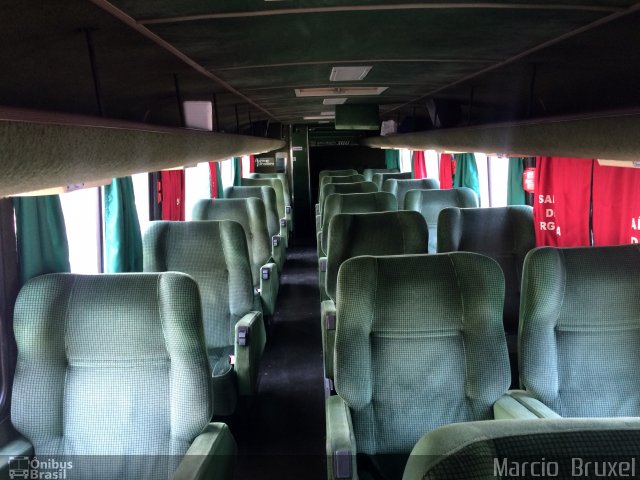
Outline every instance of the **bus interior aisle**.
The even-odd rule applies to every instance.
[[[269,330],[269,339],[263,358],[260,375],[258,396],[251,419],[237,430],[238,454],[235,478],[242,480],[257,479],[303,478],[312,480],[326,478],[324,443],[324,404],[321,342],[319,325],[318,294],[318,278],[315,253],[315,248],[311,246],[290,247],[285,270],[281,278],[279,302]]]

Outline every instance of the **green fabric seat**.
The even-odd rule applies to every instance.
[[[272,256],[272,244],[267,230],[264,204],[260,199],[252,198],[238,199],[201,199],[194,206],[192,216],[193,220],[229,220],[237,222],[242,226],[246,236],[246,244],[248,248],[253,282],[254,287],[259,294],[260,303],[255,309],[261,309],[265,315],[273,315],[279,289],[279,275],[278,268]]]
[[[518,388],[517,337],[519,318],[520,292],[523,262],[526,254],[536,246],[533,216],[533,209],[528,206],[511,206],[498,208],[445,208],[439,213],[437,233],[437,252],[470,251],[491,257],[499,263],[505,277],[505,299],[503,313],[503,319],[510,355],[513,388]]]
[[[249,257],[244,230],[239,223],[232,221],[202,221],[180,222],[158,221],[151,222],[143,238],[145,272],[158,272],[172,270],[186,273],[195,279],[200,291],[206,348],[209,357],[211,371],[221,374],[211,377],[214,394],[214,414],[221,416],[231,415],[235,411],[237,395],[247,399],[255,394],[259,364],[266,340],[262,314],[254,309],[254,292]],[[234,367],[225,369],[224,362],[229,363],[228,353],[235,353],[235,363]],[[245,333],[249,332],[247,342]]]
[[[321,193],[321,197],[323,200],[323,204],[319,204],[319,214],[316,215],[316,232],[320,231],[322,224],[322,213],[324,209],[324,202],[326,202],[326,198],[330,195],[336,193],[340,194],[355,193],[372,193],[378,191],[378,190],[374,183],[370,182],[357,182],[355,183],[330,183],[325,185]]]
[[[363,176],[365,177],[366,181],[373,181],[373,175],[377,173],[399,173],[399,169],[375,169],[367,168],[363,170]]]
[[[395,195],[398,201],[398,205],[399,209],[405,209],[405,202],[404,202],[406,193],[411,190],[424,190],[439,189],[440,185],[438,180],[429,178],[414,180],[405,180],[393,178],[389,178],[384,181],[381,190],[383,191],[387,191]]]
[[[256,198],[260,199],[264,202],[266,214],[267,228],[272,241],[272,255],[281,272],[286,258],[286,248],[284,239],[280,234],[280,228],[275,191],[272,187],[264,186],[247,187],[239,186],[225,187],[223,198],[227,199],[234,198]]]
[[[389,179],[407,180],[411,180],[413,176],[411,172],[393,172],[389,173],[377,173],[373,174],[372,181],[375,183],[379,190],[382,190],[382,187],[385,181]]]
[[[438,217],[441,210],[447,207],[472,208],[479,206],[477,196],[474,191],[466,187],[442,190],[411,190],[406,193],[405,198],[405,209],[418,211],[422,214],[426,221],[429,228],[429,253],[436,253],[437,249],[437,233]]]
[[[286,173],[279,172],[277,173],[249,173],[248,178],[261,179],[277,178],[281,180],[283,187],[283,192],[285,204],[291,206],[293,205],[293,200],[290,189],[289,181]]]
[[[631,466],[621,464],[637,457],[640,450],[640,419],[565,419],[503,420],[460,423],[444,426],[425,435],[414,448],[404,471],[403,480],[494,480],[498,478],[556,478],[567,480],[578,478],[596,478],[593,463],[589,467],[589,475],[586,474],[586,462],[598,462],[598,472],[606,472],[600,477],[617,478],[631,475]],[[617,462],[612,476],[607,468],[613,462]]]
[[[357,170],[353,169],[344,169],[340,170],[323,170],[319,172],[318,179],[319,185],[323,177],[328,176],[343,176],[354,175],[358,174]]]
[[[355,478],[354,471],[363,478],[356,461],[356,454],[369,459],[383,470],[389,470],[388,478],[399,478],[405,461],[415,444],[425,433],[450,423],[492,419],[494,404],[508,389],[510,378],[508,357],[502,324],[504,280],[499,264],[487,257],[469,252],[456,252],[452,254],[384,256],[380,257],[360,256],[345,261],[340,268],[337,287],[337,314],[334,369],[336,395],[326,400],[328,478]],[[349,466],[352,474],[342,475]]]
[[[323,205],[324,198],[323,195],[323,190],[325,185],[334,183],[338,184],[355,183],[364,182],[365,180],[363,176],[359,174],[352,174],[354,175],[336,176],[326,176],[322,177],[319,181],[319,190],[318,201],[319,205]]]
[[[14,330],[18,353],[11,403],[11,420],[17,431],[26,438],[13,441],[3,447],[3,455],[26,455],[73,464],[64,478],[93,479],[136,478],[233,478],[233,466],[236,449],[234,439],[225,424],[210,423],[214,401],[209,383],[210,373],[203,335],[199,291],[193,279],[181,273],[171,272],[159,274],[116,274],[94,275],[54,274],[37,277],[26,283],[20,292],[15,305]]]
[[[287,247],[288,245],[288,238],[293,229],[292,216],[292,210],[291,205],[287,204],[285,199],[284,188],[282,182],[279,178],[263,178],[259,179],[251,178],[241,178],[242,186],[264,186],[271,187],[274,189],[276,196],[276,202],[281,228],[280,234],[285,240]]]
[[[336,314],[335,306],[338,271],[343,262],[353,257],[363,255],[387,255],[422,254],[427,252],[428,240],[428,231],[425,221],[419,213],[411,211],[393,211],[377,213],[355,214],[339,214],[334,216],[329,224],[328,251],[326,266],[325,292],[323,296],[328,296],[329,300],[323,301],[321,305],[321,316],[325,377],[333,380],[333,351],[335,336],[335,328],[332,324]]]
[[[533,250],[525,257],[520,308],[519,359],[521,385],[531,397],[541,402],[562,417],[605,417],[640,416],[640,274],[640,247],[636,245],[609,247],[552,248],[542,247]]]
[[[319,233],[319,255],[326,256],[329,225],[332,218],[339,213],[368,213],[397,210],[397,201],[394,195],[384,192],[374,192],[372,193],[338,194],[333,194],[327,197],[323,214],[323,218],[322,229]]]

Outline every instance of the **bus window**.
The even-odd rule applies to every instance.
[[[233,159],[225,159],[227,160],[220,161],[219,164],[221,171],[221,175],[223,188],[230,187],[234,185],[234,176]]]
[[[187,221],[192,219],[192,211],[196,202],[201,199],[206,199],[211,197],[211,187],[209,166],[207,162],[201,163],[194,167],[185,168],[185,217]]]
[[[93,274],[103,271],[100,247],[102,243],[102,228],[100,222],[100,214],[101,206],[100,201],[99,188],[91,188],[60,194],[61,203],[64,215],[69,248],[71,273]]]
[[[489,187],[490,207],[502,207],[507,206],[508,178],[509,168],[509,157],[488,156]]]
[[[439,157],[438,153],[434,150],[424,150],[425,164],[427,176],[426,178],[429,178],[439,180]]]
[[[139,173],[131,176],[133,184],[136,208],[141,231],[144,234],[149,223],[150,219],[150,209],[149,204],[150,200],[149,193],[149,173]]]

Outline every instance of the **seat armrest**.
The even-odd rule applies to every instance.
[[[326,443],[327,465],[328,480],[341,479],[357,478],[356,453],[356,443],[351,419],[349,410],[343,399],[336,395],[326,399],[325,407],[326,419]]]
[[[315,219],[316,233],[320,231],[322,228],[321,216],[318,214],[316,214]]]
[[[316,233],[317,244],[317,255],[319,258],[326,255],[323,250],[322,247],[322,230],[321,230]]]
[[[284,239],[285,243],[285,247],[288,247],[288,241],[289,237],[287,223],[287,219],[285,218],[280,218],[279,220],[280,232],[280,236]]]
[[[34,455],[34,448],[30,441],[24,437],[19,435],[18,437],[12,440],[0,448],[0,478],[9,478],[9,460],[13,457],[30,457]]]
[[[523,406],[535,416],[535,418],[562,418],[557,413],[538,400],[529,395],[525,390],[511,390],[505,393]]]
[[[505,394],[496,401],[493,406],[494,419],[498,420],[505,419],[536,419],[538,417],[519,402],[509,395]]]
[[[273,235],[272,238],[272,257],[278,268],[281,273],[286,259],[286,250],[285,241],[283,237],[279,235]]]
[[[265,315],[273,315],[277,298],[279,287],[279,272],[275,263],[267,263],[260,268],[260,294],[262,302],[262,310]]]
[[[286,207],[285,205],[285,217],[287,221],[287,227],[289,232],[293,232],[293,210],[291,206],[287,205]]]
[[[262,355],[266,344],[266,332],[261,312],[252,311],[248,313],[235,324],[235,342],[234,347],[235,365],[234,367],[238,383],[238,391],[240,395],[247,396],[253,395],[255,392],[260,361]]]
[[[221,480],[231,480],[234,476],[235,460],[237,449],[234,438],[226,424],[222,423],[209,423],[201,434],[196,437],[173,475],[171,480],[198,480],[202,479]]]
[[[320,213],[320,205],[321,204],[317,203],[315,205],[315,215],[319,215]]]
[[[320,300],[321,302],[330,299],[326,291],[326,275],[327,261],[327,257],[320,257],[318,261],[319,279],[318,285],[319,283]]]
[[[335,337],[336,307],[333,300],[326,300],[321,303],[321,318],[322,340],[324,364],[325,378],[333,380],[334,367],[333,363],[334,355]]]

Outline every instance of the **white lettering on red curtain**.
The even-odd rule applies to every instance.
[[[536,239],[537,246],[590,246],[589,220],[591,172],[592,160],[583,159],[552,157],[536,157],[536,169],[534,215]]]
[[[640,237],[640,170],[632,168],[601,166],[596,163],[594,167],[593,192],[593,229],[595,245],[617,245],[635,243],[639,243]]]

